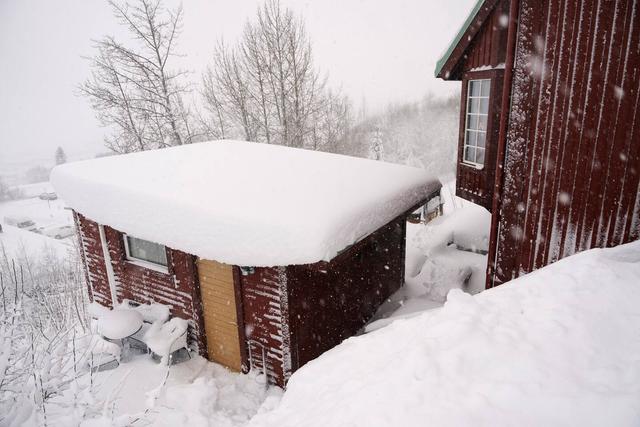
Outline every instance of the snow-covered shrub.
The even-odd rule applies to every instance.
[[[2,246],[0,247],[0,425],[47,425],[47,415],[53,412],[63,412],[79,421],[86,411],[86,402],[90,401],[90,394],[77,388],[76,381],[79,375],[85,372],[88,346],[88,323],[85,309],[87,300],[86,288],[82,266],[77,256],[70,256],[64,259],[59,258],[52,252],[45,252],[36,256],[30,255],[23,251],[11,260]],[[60,393],[70,389],[77,398],[70,403],[66,399],[63,408],[54,400]]]

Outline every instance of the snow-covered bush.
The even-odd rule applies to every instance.
[[[52,412],[63,412],[77,420],[81,419],[86,411],[87,402],[91,402],[90,391],[78,389],[76,381],[80,374],[86,372],[86,359],[89,329],[85,310],[87,297],[82,266],[77,255],[61,259],[49,250],[36,256],[30,255],[23,251],[10,259],[4,247],[0,247],[0,425],[47,424],[47,416]],[[65,400],[64,408],[55,402],[55,396],[68,389],[73,390],[74,398],[69,408],[69,400]]]

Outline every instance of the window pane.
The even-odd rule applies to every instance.
[[[489,99],[491,83],[490,79],[481,79],[468,81],[468,88],[466,113],[464,151],[463,157],[464,161],[480,165],[484,165],[487,133],[489,105],[490,99]]]
[[[474,130],[478,128],[478,117],[479,116],[470,114],[468,117],[467,128],[470,129]]]
[[[489,100],[488,98],[481,98],[480,101],[480,113],[485,114],[489,113],[488,112]]]
[[[489,97],[490,89],[490,80],[483,80],[482,83],[481,96],[488,97]]]
[[[477,129],[481,130],[486,131],[487,127],[486,128],[487,120],[487,116],[485,115],[480,115],[482,116],[478,116],[478,125]]]
[[[485,147],[485,143],[486,133],[484,132],[477,132],[477,146],[480,147]]]
[[[481,148],[477,148],[476,151],[476,163],[484,165],[484,161],[485,149]]]
[[[480,111],[480,99],[476,99],[478,98],[474,99],[471,99],[471,108],[470,112],[473,113],[479,113]]]
[[[467,131],[466,136],[466,140],[465,144],[467,145],[474,146],[476,145],[476,141],[477,133],[472,131]]]
[[[475,162],[475,155],[476,151],[475,147],[467,147],[466,149],[465,156],[465,160],[471,162]]]
[[[472,80],[470,83],[470,88],[471,96],[480,96],[481,92],[481,81],[477,80]]]
[[[130,236],[126,236],[130,257],[160,265],[167,266],[166,251],[165,246]]]

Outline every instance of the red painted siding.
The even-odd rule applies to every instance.
[[[287,267],[289,298],[289,311],[291,330],[291,348],[292,370],[297,370],[306,363],[339,344],[345,339],[356,334],[371,318],[381,304],[392,294],[401,287],[404,281],[404,266],[406,221],[404,217],[400,217],[354,246],[346,253],[327,263]]]
[[[377,231],[328,263],[324,262],[308,265],[265,268],[255,268],[253,273],[240,276],[246,338],[254,356],[253,367],[259,369],[263,366],[261,348],[265,348],[267,372],[272,381],[283,387],[293,372],[309,361],[358,332],[373,315],[382,302],[403,285],[404,280],[405,218],[404,216]]]
[[[126,259],[122,233],[105,225],[105,234],[115,276],[118,302],[126,299],[143,304],[154,302],[167,305],[170,309],[171,315],[190,320],[189,337],[190,345],[202,354],[206,353],[201,301],[195,263],[192,256],[167,247],[168,273],[162,273],[130,263]],[[98,228],[98,224],[78,214],[79,229],[83,246],[94,300],[109,307],[111,302],[109,286]]]
[[[454,75],[459,78],[465,73],[481,67],[485,68],[488,67],[494,68],[504,65],[506,57],[506,48],[507,30],[503,16],[508,16],[508,12],[509,4],[508,0],[501,0],[496,5],[484,22],[463,56],[461,61],[457,66]]]
[[[74,212],[81,251],[85,265],[90,298],[94,301],[106,307],[112,307],[112,301],[103,254],[98,224],[90,220],[79,214]]]
[[[272,267],[266,268],[258,267],[250,274],[240,275],[245,335],[247,342],[247,350],[252,356],[252,368],[257,369],[263,369],[266,363],[266,371],[271,381],[283,387],[291,374],[291,364],[289,338],[289,323],[287,289],[288,284],[285,267]],[[264,360],[262,351],[264,348]]]
[[[594,247],[611,246],[638,239],[640,232],[640,48],[640,13],[638,1],[606,1],[586,0],[571,2],[552,0],[545,2],[521,0],[510,114],[506,145],[504,192],[500,207],[502,213],[497,234],[495,268],[490,286],[498,284],[577,252]]]

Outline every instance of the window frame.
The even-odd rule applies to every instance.
[[[482,76],[470,76],[466,81],[466,86],[464,102],[464,122],[462,142],[461,164],[480,170],[484,169],[487,161],[488,143],[490,132],[491,102],[494,83],[492,76]],[[467,144],[467,138],[469,130],[475,133],[483,132],[485,136],[484,141],[484,147],[480,147],[484,152],[483,163],[472,161],[466,159],[467,147],[472,147],[477,150],[478,146]],[[482,96],[482,91],[480,96],[471,96],[471,86],[473,82],[482,82],[485,81],[489,82],[489,90],[487,96]],[[474,115],[479,116],[484,115],[486,119],[485,127],[484,131],[477,129],[468,129],[470,115]],[[470,113],[469,109],[472,104],[472,99],[487,99],[487,109],[486,113],[476,112]]]
[[[122,232],[122,237],[124,246],[125,254],[125,261],[131,264],[148,269],[167,274],[169,273],[169,258],[168,254],[167,247],[163,245],[133,236]],[[160,264],[150,261],[135,257],[136,256],[131,255],[128,237],[131,237],[139,240],[143,240],[152,243],[156,244],[163,247],[165,251],[165,258],[167,262],[167,265]]]

